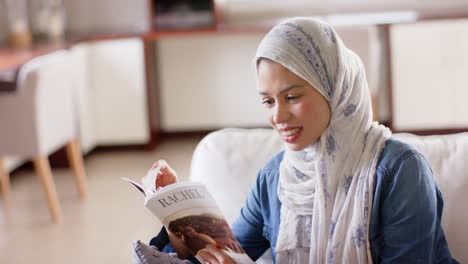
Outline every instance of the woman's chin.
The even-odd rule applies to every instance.
[[[295,151],[300,151],[304,150],[307,146],[308,145],[304,145],[299,143],[286,143],[287,146],[290,150]]]
[[[315,140],[310,142],[305,142],[298,139],[295,142],[289,143],[285,141],[287,148],[293,151],[301,151],[318,143],[318,139]]]

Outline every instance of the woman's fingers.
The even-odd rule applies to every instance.
[[[227,249],[234,252],[241,253],[243,252],[243,249],[242,249],[237,241],[233,239],[229,238],[226,238],[222,240],[219,240],[221,244],[224,244]]]
[[[178,180],[176,172],[173,170],[165,160],[158,160],[152,167],[152,168],[159,167],[160,169],[159,174],[157,175],[155,183],[158,191],[160,188],[177,182]]]
[[[166,161],[163,160],[159,160],[153,164],[151,168],[152,169],[156,168],[160,166],[162,166],[160,165]]]
[[[209,244],[207,244],[205,249],[198,251],[197,256],[204,264],[235,264],[230,257],[220,250],[220,249],[213,245]]]
[[[230,257],[215,246],[210,244],[208,244],[206,245],[206,249],[208,249],[209,253],[210,253],[215,257],[217,262],[213,262],[215,263],[226,264],[235,264]],[[212,264],[214,263],[210,261],[209,263]]]
[[[218,262],[217,258],[213,255],[206,249],[203,249],[199,250],[196,256],[203,264],[218,264],[221,262]]]
[[[235,241],[231,241],[231,246],[234,251],[238,253],[242,253],[243,251],[239,244]]]

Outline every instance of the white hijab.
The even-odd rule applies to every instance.
[[[327,100],[331,109],[331,119],[328,127],[317,142],[301,151],[294,151],[286,149],[284,158],[280,166],[280,175],[278,189],[278,196],[281,202],[281,218],[276,250],[277,254],[276,263],[300,264],[309,263],[372,263],[368,235],[373,196],[375,172],[378,159],[387,139],[392,135],[387,128],[372,121],[371,102],[363,65],[359,57],[345,46],[333,28],[329,25],[313,19],[303,18],[294,18],[283,22],[271,30],[262,41],[258,48],[255,61],[262,57],[267,58],[281,64],[316,88]]]

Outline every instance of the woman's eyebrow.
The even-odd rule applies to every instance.
[[[304,85],[298,84],[293,84],[284,88],[280,89],[280,92],[278,93],[282,94],[286,93],[292,90],[293,89],[297,88],[301,88],[305,86]],[[268,92],[263,91],[259,91],[259,94],[262,95],[268,95]]]

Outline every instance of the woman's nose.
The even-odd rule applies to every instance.
[[[283,123],[289,120],[291,116],[291,114],[288,108],[279,104],[277,104],[274,109],[273,117],[273,121],[278,124]]]

